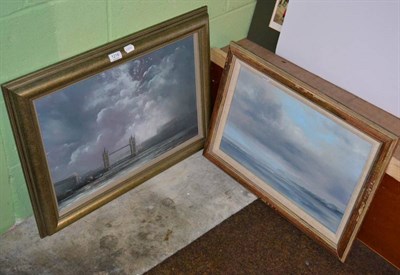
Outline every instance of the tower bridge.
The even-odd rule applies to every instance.
[[[103,156],[103,161],[104,169],[107,170],[121,163],[127,159],[128,158],[132,158],[136,156],[137,154],[137,150],[136,141],[134,136],[129,137],[129,143],[111,152],[107,152],[109,151],[105,148],[104,147]],[[122,158],[118,160],[111,164],[110,157],[113,155],[128,147],[129,147],[130,151],[130,155],[127,157]]]

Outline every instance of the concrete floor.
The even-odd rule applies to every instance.
[[[6,233],[0,236],[0,274],[140,274],[145,272],[190,243],[256,199],[254,196],[203,157],[199,152],[120,197],[52,236],[43,239],[39,238],[34,219],[30,218]]]

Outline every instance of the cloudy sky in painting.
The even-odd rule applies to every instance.
[[[265,162],[277,172],[285,175],[327,202],[333,204],[339,209],[343,211],[358,181],[371,149],[371,144],[337,123],[297,100],[270,83],[266,77],[252,72],[246,67],[242,65],[223,135],[234,141],[261,162]]]
[[[127,144],[130,136],[135,135],[138,144],[157,134],[157,130],[165,124],[176,118],[185,117],[190,113],[196,112],[196,101],[193,44],[193,35],[141,57],[123,64],[87,79],[35,101],[35,105],[39,121],[40,128],[53,181],[55,182],[70,176],[74,173],[83,173],[102,166],[102,153],[105,147],[110,152]]]

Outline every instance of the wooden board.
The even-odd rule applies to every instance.
[[[400,269],[400,183],[393,178],[387,175],[386,174],[380,185],[371,204],[357,238],[394,265]]]

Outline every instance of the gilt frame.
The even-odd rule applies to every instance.
[[[63,61],[4,84],[2,88],[15,139],[37,224],[39,233],[42,238],[53,234],[128,191],[199,150],[203,148],[208,129],[209,113],[209,31],[207,6],[192,11]],[[97,84],[102,84],[103,88],[108,85],[106,78],[113,82],[117,82],[117,76],[112,75],[118,70],[131,76],[131,82],[142,84],[144,77],[151,77],[150,73],[139,77],[143,80],[133,79],[133,62],[140,60],[144,61],[146,57],[160,70],[151,72],[160,78],[169,68],[161,68],[161,62],[175,62],[171,66],[180,68],[176,83],[164,83],[162,87],[172,88],[171,95],[165,95],[172,104],[175,98],[185,97],[184,103],[190,101],[190,106],[175,108],[179,115],[168,109],[174,118],[153,130],[153,136],[143,137],[142,147],[151,148],[151,144],[161,144],[161,137],[174,137],[188,125],[194,129],[185,140],[174,143],[173,148],[153,155],[151,159],[133,169],[133,162],[122,162],[140,155],[140,149],[136,149],[136,142],[133,137],[129,141],[129,146],[124,145],[114,149],[119,153],[130,148],[133,153],[110,164],[111,153],[105,144],[103,155],[98,155],[104,168],[93,170],[87,160],[88,169],[80,174],[73,173],[64,180],[57,181],[56,166],[48,156],[52,142],[57,140],[52,136],[45,133],[47,128],[54,129],[47,124],[51,117],[50,100],[73,93],[78,94],[78,98],[83,100],[83,86],[94,85],[94,80],[106,76],[101,80],[97,80]],[[83,184],[87,187],[106,179],[106,173],[108,182],[105,186],[93,188],[93,192],[74,197],[74,201],[67,205],[61,207],[61,198],[78,190],[76,186]],[[181,93],[176,96],[179,85],[183,85],[179,80],[194,88],[186,92],[194,95],[190,97]],[[122,170],[129,166],[129,171],[122,176],[111,175],[110,170],[118,166]],[[141,93],[146,93],[150,89],[157,89],[149,82],[142,86]],[[119,90],[113,94],[109,91],[108,98],[111,103],[113,95],[136,89],[132,85],[131,89]],[[138,117],[156,109],[149,104],[150,109],[143,109]],[[181,109],[194,113],[190,122]],[[69,154],[70,163],[76,158]],[[64,112],[63,116],[69,116],[72,112]],[[79,133],[83,139],[86,133],[82,131]],[[69,165],[65,164],[62,168],[68,170]],[[190,58],[184,59],[182,51]],[[190,65],[186,70],[182,69],[186,64]],[[119,129],[110,128],[112,133]],[[142,70],[151,71],[148,66]],[[109,117],[117,120],[121,117]],[[163,119],[168,116],[160,114]],[[190,74],[190,79],[184,78]],[[114,107],[109,103],[108,107]],[[61,108],[61,104],[55,106]]]

